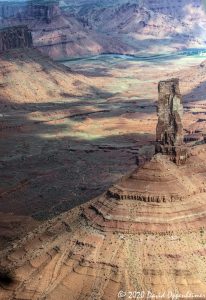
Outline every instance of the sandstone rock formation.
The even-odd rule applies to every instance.
[[[1,38],[0,41],[0,48],[2,52],[0,62],[0,104],[1,112],[8,108],[14,105],[13,99],[16,105],[22,105],[35,102],[40,103],[48,101],[56,101],[57,98],[65,100],[66,97],[79,97],[83,94],[89,94],[91,86],[94,86],[99,80],[91,79],[82,74],[73,72],[67,67],[62,64],[56,62],[44,55],[38,50],[34,48],[17,48],[5,51],[8,47],[30,46],[30,32],[28,37],[26,34],[28,31],[20,28],[20,33],[24,34],[22,37],[20,34],[20,42],[17,35],[13,41],[7,38],[14,35],[18,29],[14,28],[9,28],[2,32],[5,43],[1,44]],[[67,108],[64,111],[68,114]]]
[[[138,292],[142,293],[140,299],[148,299],[149,292],[155,296],[162,295],[162,299],[174,299],[174,295],[182,295],[184,299],[194,298],[203,300],[206,296],[206,250],[205,246],[206,236],[205,230],[206,212],[206,145],[200,145],[191,149],[191,153],[183,165],[179,165],[171,161],[170,152],[166,154],[158,153],[148,162],[120,181],[103,194],[86,204],[47,222],[5,251],[0,258],[0,270],[5,270],[5,274],[11,274],[9,283],[0,279],[0,300],[15,299],[53,299],[71,300],[78,299],[101,300],[118,299],[118,295],[124,295],[126,299]],[[179,92],[176,85],[171,94],[180,100]],[[181,141],[183,136],[178,131],[178,136]],[[176,105],[176,113],[180,112]]]
[[[32,47],[33,43],[32,42],[32,37],[31,32],[28,28],[27,26],[16,26],[12,27],[9,27],[0,29],[0,52],[4,52],[10,50],[10,49],[21,48],[28,48]]]
[[[149,290],[152,294],[175,292],[180,294],[203,295],[195,298],[203,300],[206,292],[205,233],[206,208],[205,177],[206,172],[205,165],[206,153],[204,148],[197,148],[184,166],[179,167],[162,154],[158,154],[152,161],[141,170],[142,191],[147,192],[152,181],[156,189],[152,197],[157,193],[161,194],[163,189],[168,199],[175,195],[174,202],[151,202],[146,202],[142,199],[133,198],[120,200],[106,193],[83,206],[64,214],[53,220],[46,223],[23,239],[20,243],[15,243],[10,250],[5,252],[1,259],[1,269],[9,271],[12,275],[12,280],[11,284],[0,283],[0,299],[58,299],[102,299],[117,299],[119,291],[123,290],[129,295],[130,291],[142,291],[145,299]],[[138,178],[133,176],[128,182],[138,182]],[[164,175],[163,170],[172,169]],[[158,168],[162,168],[162,173],[157,172]],[[162,299],[170,299],[168,296]]]
[[[160,82],[158,88],[159,93],[158,110],[158,121],[156,133],[157,144],[156,147],[156,153],[160,153],[169,155],[173,161],[179,164],[184,163],[187,157],[187,151],[184,145],[183,132],[183,128],[181,120],[183,112],[182,98],[180,93],[179,86],[179,79],[173,79],[169,80]]]
[[[141,4],[149,9],[153,10],[153,11],[165,14],[170,15],[173,17],[176,17],[181,18],[185,16],[185,13],[189,6],[190,9],[196,10],[201,7],[202,3],[202,1],[200,0],[182,0],[170,2],[166,0],[160,0],[162,1],[155,0],[157,1],[149,0],[140,0]]]
[[[10,20],[15,19],[19,19],[20,22],[22,19],[27,20],[33,20],[33,19],[45,21],[49,24],[53,18],[60,14],[59,5],[59,1],[57,0],[50,0],[46,1],[40,0],[31,1],[11,2],[6,1],[0,2],[0,16],[3,20],[10,19]]]
[[[157,52],[174,51],[186,47],[190,48],[199,47],[204,44],[204,40],[206,20],[204,10],[199,0],[166,1],[136,1],[132,0],[82,1],[73,1],[67,0],[59,2],[54,0],[42,1],[14,2],[12,1],[0,2],[0,25],[8,26],[15,25],[27,24],[32,31],[34,43],[43,52],[57,59],[72,56],[77,56],[102,53],[136,54],[140,51],[147,49],[151,52]]]

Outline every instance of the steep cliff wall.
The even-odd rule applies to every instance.
[[[59,15],[60,12],[59,7],[59,1],[54,0],[48,1],[39,0],[37,1],[27,1],[18,3],[16,2],[7,2],[9,1],[0,2],[0,18],[5,19],[13,19],[11,18],[17,19],[20,21],[23,19],[32,19],[41,20],[45,21],[49,23],[55,16]]]
[[[9,27],[0,29],[0,52],[2,52],[6,51],[10,49],[19,48],[27,48],[32,46],[32,36],[30,31],[27,26],[15,26],[13,27]]]
[[[141,3],[140,4],[145,7],[156,12],[163,13],[161,14],[171,15],[175,17],[176,18],[177,17],[184,16],[187,12],[189,10],[196,10],[202,6],[202,1],[200,0],[180,0],[176,1],[160,0],[162,1],[154,0],[143,0],[139,2]]]
[[[35,47],[37,47],[44,53],[56,59],[64,58],[70,56],[77,56],[104,53],[137,54],[140,51],[148,50],[154,52],[176,51],[176,49],[201,47],[205,45],[206,23],[206,15],[201,0],[176,0],[172,1],[166,0],[79,0],[72,1],[66,0],[60,3],[59,0],[34,0],[22,3],[12,2],[0,2],[0,25],[6,26],[27,25],[32,32]]]

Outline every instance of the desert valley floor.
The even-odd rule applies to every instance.
[[[107,55],[67,61],[57,64],[41,55],[36,50],[30,49],[25,51],[12,50],[9,54],[4,54],[0,62],[0,76],[3,80],[0,93],[1,104],[0,125],[1,146],[0,151],[0,195],[1,199],[0,206],[1,215],[0,224],[1,240],[0,247],[4,247],[25,231],[33,229],[40,223],[89,200],[105,191],[124,174],[136,168],[137,162],[151,157],[154,152],[155,131],[157,119],[156,113],[157,85],[160,80],[179,76],[181,91],[184,97],[184,130],[188,140],[192,140],[191,134],[195,134],[201,141],[205,132],[206,110],[205,100],[206,82],[206,64],[202,55],[165,56],[137,59],[130,57],[114,55]]]

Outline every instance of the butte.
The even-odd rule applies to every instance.
[[[206,148],[204,144],[187,148],[183,141],[183,129],[181,120],[183,109],[178,79],[159,82],[158,122],[157,131],[156,153],[151,160],[139,167],[131,174],[126,176],[105,193],[85,204],[59,216],[45,223],[5,251],[0,258],[2,272],[6,272],[7,280],[0,280],[0,300],[12,299],[87,300],[111,300],[120,298],[127,299],[139,299],[137,292],[141,292],[141,299],[148,299],[148,293],[155,295],[162,295],[162,299],[172,299],[172,293],[181,294],[186,299],[206,299],[206,234],[205,230],[206,218]]]

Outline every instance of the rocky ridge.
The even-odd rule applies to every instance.
[[[59,1],[55,0],[51,0],[47,1],[38,0],[36,1],[11,2],[7,1],[0,2],[0,17],[3,21],[9,19],[7,20],[18,19],[19,19],[20,22],[23,18],[26,22],[26,20],[31,20],[35,19],[37,20],[41,20],[47,23],[50,23],[53,18],[60,14]]]
[[[133,2],[135,1],[97,2],[87,3],[78,1],[72,4],[66,1],[64,6],[60,5],[58,1],[43,1],[24,3],[21,4],[4,2],[0,6],[0,26],[23,25],[27,24],[32,31],[34,43],[41,51],[55,58],[65,58],[69,56],[76,56],[106,53],[135,54],[146,49],[150,52],[158,52],[160,45],[163,53],[164,49],[172,51],[186,47],[201,47],[204,43],[205,26],[206,20],[204,9],[199,0],[168,2],[170,1],[159,2],[147,1]]]
[[[205,144],[190,148],[190,154],[183,164],[179,165],[171,161],[170,154],[157,153],[150,161],[137,169],[133,173],[126,176],[105,193],[85,204],[52,220],[45,223],[10,248],[3,252],[1,256],[1,268],[11,280],[7,282],[0,280],[0,299],[55,299],[59,297],[63,299],[116,299],[122,290],[126,297],[129,291],[142,291],[142,299],[148,299],[148,291],[155,295],[164,294],[166,299],[174,293],[203,300],[206,293],[206,251],[205,247],[206,189],[205,181],[206,171],[205,165],[206,153]],[[168,110],[169,116],[173,117],[172,111]]]

